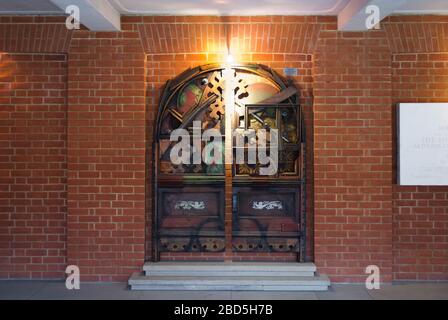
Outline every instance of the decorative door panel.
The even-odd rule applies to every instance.
[[[300,239],[302,234],[301,207],[301,193],[299,188],[282,188],[272,187],[268,188],[258,187],[244,187],[242,188],[234,188],[233,208],[233,247],[235,251],[248,252],[248,251],[267,252],[299,252],[300,248]]]
[[[215,252],[224,250],[224,231],[223,208],[222,204],[224,200],[223,192],[223,188],[184,187],[186,188],[160,188],[158,191],[158,212],[159,212],[157,224],[159,247],[160,252],[189,252],[193,251],[202,252],[210,251]]]
[[[297,207],[296,203],[300,196],[299,190],[291,189],[268,188],[268,191],[264,188],[235,188],[237,209],[238,216],[241,218],[248,217],[264,217],[295,218],[296,208]]]

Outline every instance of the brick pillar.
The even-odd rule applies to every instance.
[[[381,281],[391,281],[392,247],[392,195],[391,184],[392,178],[391,113],[391,64],[389,47],[383,31],[370,31],[366,33],[345,33],[329,30],[321,31],[315,55],[314,82],[314,122],[315,254],[315,261],[321,272],[329,275],[333,281],[351,281],[362,282],[366,279],[365,268],[369,265],[377,265],[381,272]]]
[[[144,66],[145,60],[138,33],[130,31],[120,32],[102,32],[76,31],[71,42],[69,61],[68,151],[68,263],[79,265],[82,280],[124,280],[134,271],[140,270],[144,260],[145,194],[145,87]]]
[[[225,242],[226,244],[224,258],[225,261],[233,261],[232,237],[232,228],[233,228],[232,224],[233,216],[232,218],[233,210],[233,203],[232,172],[232,164],[225,164],[225,192],[224,214],[225,236]]]
[[[0,205],[0,278],[63,278],[66,259],[66,104],[66,54],[12,54],[0,53]]]

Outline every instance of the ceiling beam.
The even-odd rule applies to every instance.
[[[366,14],[366,8],[372,5],[376,6],[379,10],[379,21],[380,21],[392,13],[397,9],[406,4],[407,0],[352,0],[338,13],[338,30],[343,31],[366,31],[370,29],[366,25],[366,21],[370,17],[372,13],[368,12]]]
[[[93,31],[121,31],[120,17],[120,13],[116,11],[114,7],[107,1],[101,0],[50,0],[65,12],[67,7],[71,5],[78,6],[80,15],[79,19],[82,24]]]

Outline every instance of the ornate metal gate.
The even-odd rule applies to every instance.
[[[176,142],[169,139],[175,129],[184,129],[190,134],[182,138],[191,139],[194,134],[193,121],[201,121],[201,130],[212,129],[225,133],[225,90],[224,67],[219,65],[207,65],[188,70],[167,83],[161,99],[155,130],[154,153],[154,191],[155,207],[153,231],[154,255],[158,260],[161,252],[222,252],[231,247],[234,252],[296,252],[298,260],[304,261],[305,245],[305,141],[302,114],[296,89],[272,70],[262,65],[240,65],[231,67],[234,98],[232,121],[232,130],[243,130],[278,129],[279,143],[278,169],[275,175],[261,177],[259,169],[264,166],[258,162],[251,164],[234,162],[231,173],[233,196],[225,198],[225,169],[223,163],[208,163],[192,159],[191,164],[174,164],[170,159],[170,154]],[[231,244],[227,243],[224,208],[226,200],[232,200],[232,217]],[[240,147],[247,154],[249,141],[242,146],[234,147],[234,156]],[[208,146],[204,140],[199,147],[203,150]]]

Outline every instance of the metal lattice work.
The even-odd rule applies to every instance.
[[[221,252],[230,246],[234,252],[297,252],[299,259],[303,259],[305,234],[304,185],[304,137],[303,122],[296,89],[267,67],[259,65],[242,65],[232,67],[234,102],[232,119],[232,130],[244,130],[277,129],[279,133],[279,160],[277,174],[267,177],[260,176],[261,163],[233,164],[233,198],[232,243],[226,245],[224,221],[224,165],[219,163],[173,164],[170,160],[170,152],[176,142],[170,141],[170,135],[176,129],[185,129],[192,134],[193,121],[200,121],[202,130],[217,129],[224,136],[226,103],[224,92],[230,89],[225,87],[224,67],[219,65],[208,65],[188,70],[167,83],[161,99],[155,130],[154,154],[155,190],[154,197],[156,205],[153,229],[155,257],[161,252]],[[247,154],[248,145],[240,147]],[[202,142],[202,151],[206,146],[206,142]],[[234,145],[234,156],[237,151]]]

